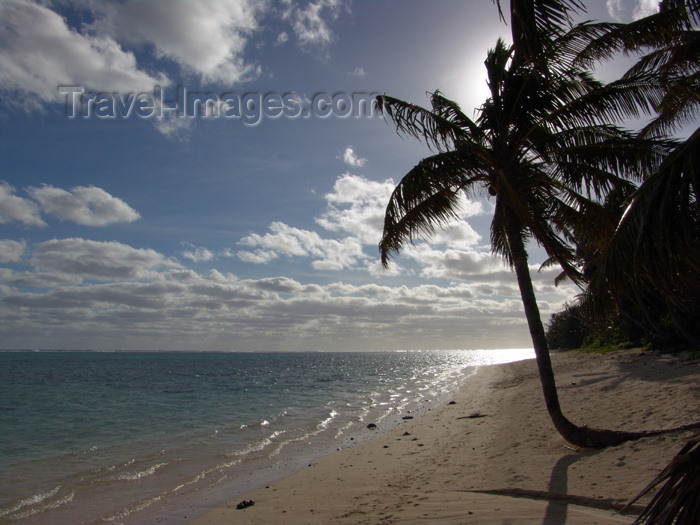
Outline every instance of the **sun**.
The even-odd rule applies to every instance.
[[[487,82],[487,76],[484,61],[486,54],[486,45],[482,52],[472,50],[453,53],[447,71],[450,71],[443,77],[440,89],[446,97],[458,103],[465,115],[471,118],[475,116],[475,110],[481,107],[490,94]]]
[[[440,89],[445,97],[458,103],[464,114],[470,118],[475,117],[476,110],[480,107],[490,95],[489,89],[487,83],[485,69],[481,63],[481,68],[465,68],[449,77]]]

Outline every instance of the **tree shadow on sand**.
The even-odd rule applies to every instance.
[[[605,388],[614,389],[623,384],[629,379],[635,379],[648,381],[656,383],[667,383],[674,380],[680,380],[688,376],[696,375],[700,366],[700,361],[669,354],[663,354],[659,352],[641,352],[637,354],[632,354],[616,360],[617,369],[614,373],[597,375],[593,374],[579,374],[583,378],[579,385],[590,384],[608,380],[612,383]]]
[[[623,514],[631,518],[637,516],[643,511],[643,506],[633,505],[627,505],[619,500],[608,498],[597,498],[574,495],[568,493],[569,468],[579,460],[602,453],[605,450],[599,449],[572,454],[567,454],[559,459],[553,468],[551,473],[547,491],[532,490],[517,488],[486,490],[474,490],[477,492],[546,501],[547,505],[543,518],[542,525],[563,525],[567,523],[569,508],[572,505]]]
[[[568,454],[559,459],[552,470],[548,487],[548,504],[543,521],[543,525],[558,525],[567,523],[568,505],[572,504],[619,512],[624,508],[624,503],[610,499],[603,499],[577,496],[568,494],[568,470],[575,463],[584,458],[594,456],[602,452],[602,450],[593,450],[580,453]],[[631,506],[626,511],[635,515],[641,511],[641,507]]]

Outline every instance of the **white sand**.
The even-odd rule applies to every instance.
[[[359,446],[324,457],[302,471],[267,488],[246,494],[196,519],[192,525],[246,524],[380,524],[387,523],[542,524],[605,524],[632,523],[634,515],[620,515],[614,511],[632,498],[662,469],[694,432],[677,433],[645,439],[598,451],[576,451],[556,433],[546,413],[534,360],[479,369],[454,398],[455,404],[447,404]],[[574,422],[600,428],[632,430],[667,428],[700,420],[700,362],[685,358],[645,354],[637,350],[605,355],[562,353],[552,355],[562,407]],[[242,500],[254,500],[256,505],[240,511],[234,507]],[[485,417],[467,418],[477,411]]]

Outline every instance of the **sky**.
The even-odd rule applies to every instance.
[[[408,248],[386,269],[381,268],[378,249],[385,207],[396,182],[430,151],[417,140],[399,137],[391,124],[369,110],[365,102],[382,93],[427,106],[427,93],[438,89],[470,115],[487,97],[483,60],[500,36],[509,41],[509,31],[491,1],[353,1],[135,0],[91,2],[86,0],[0,0],[0,349],[292,351],[333,351],[510,348],[531,347],[515,275],[490,251],[489,226],[494,203],[485,196],[464,201],[458,221],[432,239]],[[530,264],[543,321],[578,293],[572,285],[553,285],[557,270],[538,271],[545,254],[531,245]],[[656,9],[653,0],[597,0],[587,2],[586,19],[630,21]],[[613,65],[600,69],[601,78],[621,72]]]

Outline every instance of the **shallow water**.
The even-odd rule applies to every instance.
[[[144,514],[183,498],[205,495],[212,498],[228,499],[303,466],[310,459],[369,438],[374,434],[365,427],[372,421],[383,431],[399,423],[404,414],[418,415],[446,398],[480,365],[532,358],[532,350],[452,351],[361,353],[173,353],[0,352],[0,523],[27,523],[38,524],[110,522],[119,523],[143,522]]]

